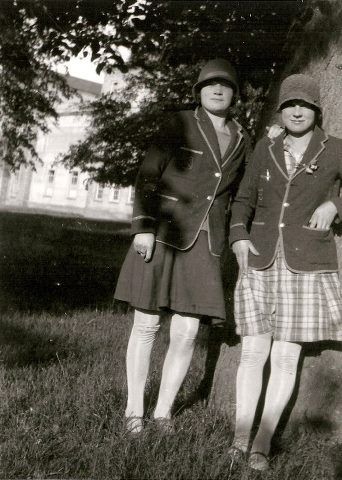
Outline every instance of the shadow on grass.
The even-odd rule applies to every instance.
[[[69,337],[53,333],[45,334],[29,328],[29,325],[21,325],[13,321],[9,322],[1,318],[0,323],[0,337],[1,359],[2,364],[7,368],[32,366],[39,367],[53,363],[59,363],[71,355],[80,355],[84,348],[80,346],[77,342],[73,342]]]
[[[111,308],[113,302],[113,295],[119,271],[130,241],[128,224],[105,221],[94,221],[83,219],[21,213],[0,212],[0,289],[2,310],[11,309],[34,312],[49,312],[58,313],[73,309],[97,307]]]

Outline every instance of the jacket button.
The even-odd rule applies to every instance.
[[[280,223],[279,226],[281,228],[285,227],[285,223]]]
[[[210,195],[208,197],[207,195],[207,200],[211,201],[213,197]]]
[[[284,207],[288,207],[290,204],[286,202],[284,203],[283,204]]]
[[[221,178],[221,173],[217,172],[215,173],[215,177],[219,178],[220,176]]]

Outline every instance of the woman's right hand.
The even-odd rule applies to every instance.
[[[239,240],[234,242],[232,246],[233,251],[236,256],[239,266],[240,271],[240,275],[246,273],[248,269],[248,256],[250,251],[255,255],[259,255],[259,253],[254,246],[250,240]]]
[[[151,260],[155,244],[155,235],[152,233],[139,233],[134,236],[133,244],[135,251],[143,257],[145,262],[149,262]]]

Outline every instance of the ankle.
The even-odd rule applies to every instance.
[[[172,416],[171,415],[170,411],[166,412],[161,410],[159,411],[155,410],[153,416],[154,419],[161,419],[159,418],[166,419],[171,419]]]
[[[233,440],[232,445],[233,446],[243,451],[243,452],[247,452],[249,444],[249,435],[235,435]]]
[[[251,453],[258,452],[268,456],[270,452],[270,448],[271,446],[269,441],[254,441],[252,446],[251,449]]]

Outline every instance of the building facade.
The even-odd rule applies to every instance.
[[[58,109],[59,117],[58,125],[50,124],[50,130],[48,134],[39,134],[36,146],[37,153],[44,163],[35,165],[35,172],[30,168],[22,166],[18,171],[12,173],[4,163],[0,167],[0,208],[11,210],[27,210],[36,212],[57,213],[102,219],[111,219],[117,221],[130,221],[134,196],[134,187],[122,188],[116,186],[108,187],[89,180],[88,175],[76,169],[68,171],[57,159],[59,155],[67,152],[71,144],[77,143],[85,137],[89,119],[86,114],[80,112],[80,100],[75,97],[61,104]],[[69,76],[68,81],[71,86],[76,89],[84,101],[92,100],[99,96],[104,87],[100,84],[75,78]]]

